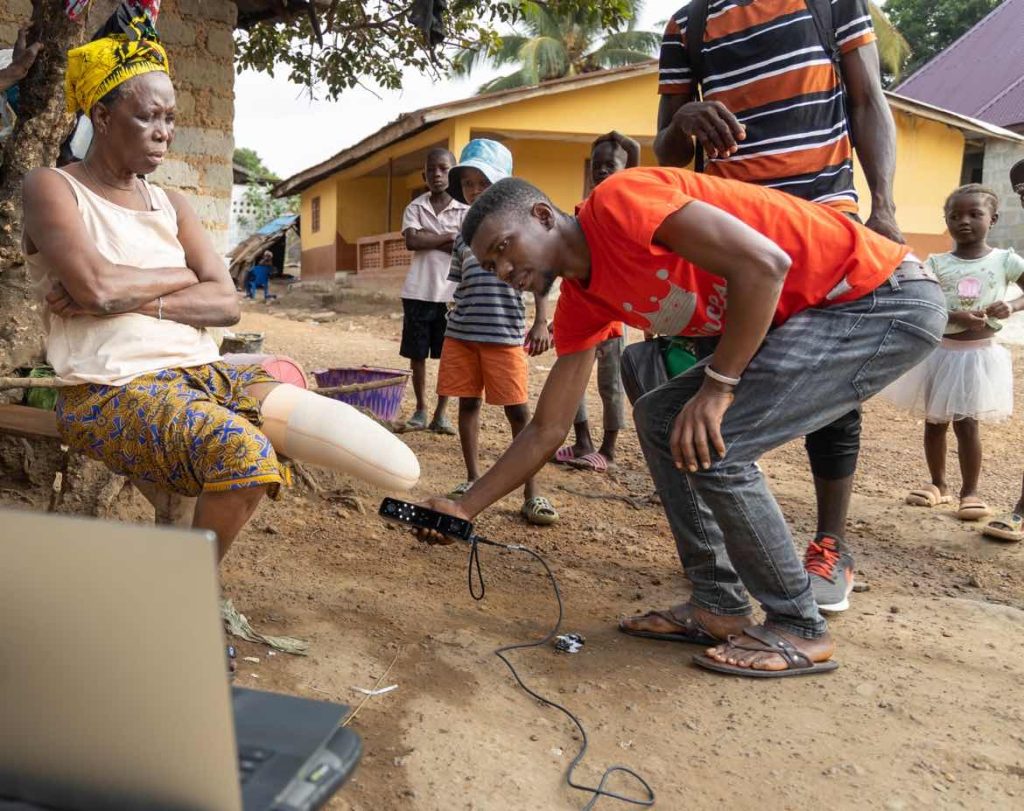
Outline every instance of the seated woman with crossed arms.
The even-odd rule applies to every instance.
[[[223,362],[206,328],[235,324],[241,317],[232,280],[189,203],[177,192],[166,192],[143,179],[163,162],[174,136],[175,98],[165,51],[156,40],[132,31],[105,37],[70,51],[67,81],[68,105],[90,116],[95,135],[85,159],[62,170],[35,169],[24,182],[24,248],[31,271],[47,303],[47,357],[59,376],[80,384],[62,389],[57,406],[58,427],[64,442],[132,480],[198,498],[192,526],[216,531],[222,558],[265,494],[275,495],[284,480],[276,452],[357,475],[378,485],[406,489],[419,479],[418,460],[402,442],[349,406],[274,380],[259,366],[233,366]]]

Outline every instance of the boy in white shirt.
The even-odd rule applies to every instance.
[[[448,280],[453,242],[468,206],[452,198],[448,193],[448,174],[455,161],[453,156],[446,148],[435,148],[428,153],[423,176],[430,190],[414,199],[404,211],[402,230],[408,249],[415,253],[401,293],[404,315],[400,355],[410,360],[416,405],[415,413],[405,426],[405,430],[421,430],[428,427],[426,396],[426,358],[440,359],[447,322],[447,313],[456,285]],[[453,435],[457,432],[444,414],[448,397],[439,397],[428,428],[438,433]]]

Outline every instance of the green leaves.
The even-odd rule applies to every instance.
[[[887,0],[883,10],[911,47],[911,59],[904,67],[904,73],[911,73],[955,41],[998,5],[1001,0]]]
[[[566,15],[581,15],[605,28],[622,26],[637,4],[637,0],[549,0],[543,4],[521,0],[486,2],[482,0],[451,0],[445,22],[448,37],[437,51],[429,49],[421,31],[408,21],[409,0],[376,0],[372,2],[338,1],[319,17],[325,46],[316,46],[309,18],[302,16],[283,22],[257,24],[247,31],[236,32],[236,62],[238,70],[251,69],[274,75],[277,68],[286,69],[290,80],[332,99],[367,79],[387,89],[400,88],[403,70],[410,68],[440,76],[452,69],[452,60],[468,73],[485,54],[489,58],[504,52],[511,63],[511,49],[520,50],[521,42],[506,49],[496,31],[523,21],[527,14],[546,15],[554,19]]]
[[[548,80],[645,61],[657,53],[661,39],[660,33],[633,30],[634,19],[642,6],[641,0],[625,0],[625,19],[608,24],[597,3],[577,4],[578,8],[559,10],[554,3],[524,2],[512,33],[503,34],[495,44],[480,43],[463,49],[455,58],[453,73],[463,75],[484,64],[496,65],[519,64],[519,70],[484,84],[478,92],[490,92],[532,85]]]

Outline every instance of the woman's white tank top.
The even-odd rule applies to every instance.
[[[136,313],[99,317],[85,315],[63,318],[51,314],[43,307],[47,331],[47,360],[60,377],[70,381],[122,385],[143,374],[174,367],[192,367],[212,362],[219,358],[218,348],[206,330]],[[175,209],[166,194],[159,188],[143,181],[153,208],[148,211],[135,211],[115,204],[96,194],[69,174],[57,169],[71,186],[86,228],[100,253],[112,263],[141,268],[186,267],[184,250],[177,237],[178,229]],[[39,252],[27,256],[27,262],[40,296],[46,296],[56,279]]]

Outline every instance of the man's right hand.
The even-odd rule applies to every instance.
[[[433,497],[424,502],[421,506],[468,521],[472,520],[471,516],[463,510],[457,502],[443,497]],[[449,545],[455,542],[454,539],[432,530],[417,529],[412,532],[420,540],[432,545]]]
[[[713,101],[708,102],[700,101],[685,104],[673,115],[672,126],[689,136],[696,138],[709,158],[723,158],[734,154],[738,148],[738,142],[746,138],[746,129],[721,102]]]

